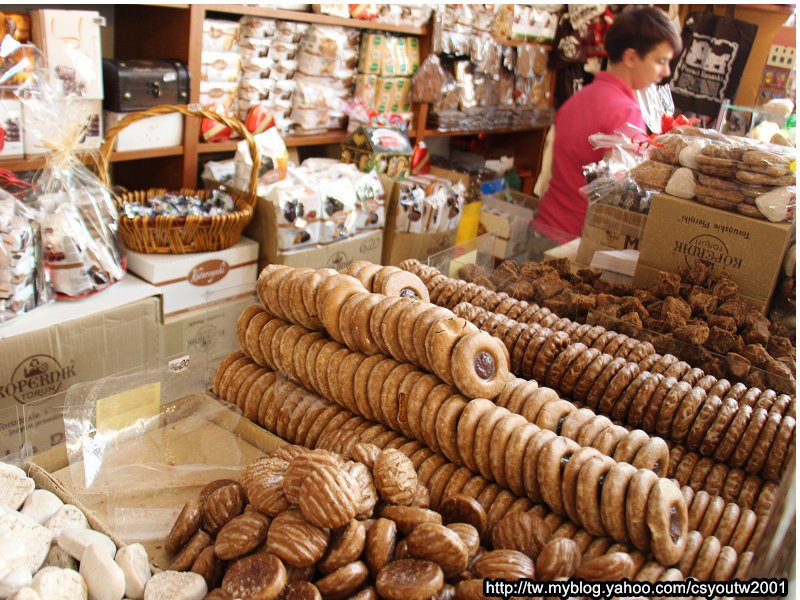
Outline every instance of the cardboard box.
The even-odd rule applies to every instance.
[[[486,232],[491,233],[496,237],[492,253],[494,257],[502,259],[513,257],[524,253],[527,248],[529,225],[533,218],[534,214],[530,209],[488,196],[484,196],[480,217],[480,225]]]
[[[40,9],[31,11],[32,29],[32,40],[41,51],[51,74],[51,79],[59,85],[57,91],[66,95],[74,95],[88,99],[103,100],[103,92],[100,27],[106,23],[97,11]]]
[[[103,119],[102,100],[80,99],[72,102],[70,109],[71,113],[76,120],[83,121],[86,125],[85,135],[82,142],[78,143],[77,150],[96,150],[101,147],[103,139]],[[23,137],[24,151],[26,156],[31,156],[45,154],[51,151],[40,141],[39,135],[33,135],[33,131],[41,132],[42,124],[37,121],[36,117],[32,115],[29,107],[23,104],[22,113]],[[54,136],[56,141],[61,141],[60,129],[51,132],[48,127],[44,134]]]
[[[0,159],[15,158],[24,156],[23,126],[22,117],[22,105],[19,99],[13,98],[0,99],[0,127],[4,131],[3,144],[0,150]]]
[[[426,264],[428,257],[452,247],[456,242],[457,228],[448,231],[429,233],[401,233],[387,229],[384,239],[382,259],[382,265],[396,265],[406,259],[414,258]]]
[[[177,146],[182,145],[183,141],[183,115],[175,113],[149,117],[133,123],[118,132],[113,150],[118,151],[129,151]],[[121,113],[109,111],[104,111],[104,120],[105,128],[109,129],[131,113]]]
[[[697,260],[706,260],[716,267],[725,268],[739,287],[739,295],[765,312],[769,305],[783,264],[783,260],[794,234],[794,225],[789,223],[772,223],[704,206],[698,203],[663,194],[654,197],[640,249],[640,256],[634,280],[635,286],[648,286],[657,276],[659,271],[675,272],[682,267],[692,267]]]
[[[177,255],[162,255],[144,254],[131,251],[127,251],[128,269],[146,281],[158,287],[163,295],[165,316],[204,305],[208,294],[222,291],[257,279],[258,243],[243,237],[234,246],[217,252],[198,253]]]
[[[375,91],[375,100],[374,107],[378,113],[407,112],[411,110],[410,94],[411,84],[411,79],[408,77],[383,77],[377,79]]]
[[[359,49],[359,59],[357,68],[360,74],[373,74],[377,75],[381,74],[383,55],[385,44],[385,35],[378,33],[369,33],[362,35],[361,42]]]
[[[648,215],[601,203],[593,203],[588,208],[577,256],[577,262],[590,266],[595,251],[612,250],[639,249],[643,238],[648,220]]]
[[[161,330],[161,305],[158,289],[129,275],[104,291],[84,299],[67,302],[57,302],[38,308],[7,323],[0,327],[0,409],[19,407],[30,427],[38,427],[42,436],[34,443],[40,451],[63,440],[63,424],[52,410],[62,407],[66,390],[73,384],[103,378],[147,363],[159,355]],[[13,423],[3,422],[0,426],[0,455],[8,451],[13,429]]]

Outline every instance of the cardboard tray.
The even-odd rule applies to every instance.
[[[65,444],[33,456],[29,472],[39,486],[55,493],[64,501],[78,506],[86,515],[92,528],[108,535],[119,546],[135,542],[143,543],[154,570],[166,570],[173,559],[164,548],[164,528],[170,528],[185,501],[196,498],[200,490],[209,482],[219,478],[238,478],[234,471],[242,471],[247,464],[286,442],[241,416],[227,409],[210,394],[202,393],[181,399],[164,408],[160,425],[122,444],[106,453],[104,465],[111,466],[117,461],[128,464],[132,450],[136,452],[138,464],[143,465],[161,458],[166,451],[170,457],[170,465],[222,463],[223,469],[202,471],[192,475],[178,487],[153,486],[150,469],[134,469],[126,482],[130,484],[130,492],[124,495],[124,506],[117,506],[113,497],[101,490],[89,493],[83,489],[83,462],[69,463]],[[221,409],[213,417],[192,430],[188,436],[182,427],[197,417],[180,419],[166,424],[163,417],[186,402],[197,402],[202,406]],[[137,493],[137,482],[148,485],[149,489]],[[149,523],[153,528],[150,532],[142,528],[143,523]]]

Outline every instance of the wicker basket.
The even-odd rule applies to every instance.
[[[124,215],[124,206],[129,203],[145,203],[155,196],[163,194],[168,190],[159,188],[125,193],[115,198],[120,213],[119,220],[120,232],[126,246],[132,251],[149,254],[180,254],[221,250],[236,244],[242,232],[253,216],[256,199],[260,159],[256,143],[252,135],[240,121],[210,111],[182,105],[163,105],[129,115],[107,131],[99,158],[99,176],[105,185],[109,187],[109,162],[116,137],[121,130],[132,123],[153,116],[178,112],[188,116],[213,119],[237,132],[247,143],[252,157],[253,165],[246,193],[231,189],[225,189],[234,199],[236,211],[224,215],[175,217],[169,216],[141,217],[129,217]],[[207,198],[210,193],[203,190],[183,189],[179,193]]]

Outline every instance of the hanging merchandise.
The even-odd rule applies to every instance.
[[[724,101],[734,100],[759,26],[734,18],[734,5],[729,5],[724,16],[714,14],[710,4],[707,11],[690,13],[682,32],[683,51],[672,65],[671,87],[676,107],[679,111],[705,117],[710,121],[716,118]]]

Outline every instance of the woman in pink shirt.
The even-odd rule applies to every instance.
[[[562,242],[581,235],[588,203],[578,190],[586,184],[581,168],[603,159],[603,151],[593,149],[587,137],[598,132],[611,134],[630,125],[645,132],[646,128],[634,91],[644,89],[670,75],[669,63],[673,56],[681,50],[680,32],[663,10],[648,7],[622,12],[607,33],[605,45],[609,63],[606,71],[597,74],[593,82],[566,101],[556,113],[552,173],[548,189],[542,198],[534,225],[541,233]]]

